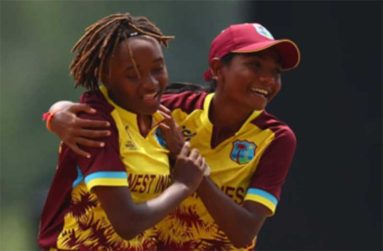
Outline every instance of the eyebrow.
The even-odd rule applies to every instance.
[[[251,58],[255,56],[256,57],[263,59],[265,58],[265,54],[263,53],[255,53],[246,55],[248,57],[246,58]],[[275,54],[275,56],[273,56],[278,64],[281,66],[281,62],[282,60],[279,54]]]
[[[164,58],[163,57],[159,57],[161,58],[158,58],[152,61],[152,63],[163,62],[164,62]],[[133,64],[129,66],[128,66],[123,70],[126,71],[134,70],[134,68]]]

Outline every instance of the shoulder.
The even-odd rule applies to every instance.
[[[98,91],[90,91],[86,92],[81,95],[80,100],[81,103],[85,103],[97,109],[98,108],[103,111],[108,112],[110,113],[114,108],[105,98],[101,92],[102,91],[96,90]]]
[[[90,91],[83,93],[80,98],[80,102],[83,103],[87,104],[98,111],[94,114],[84,113],[78,115],[83,118],[104,119],[109,120],[113,120],[110,114],[114,109],[114,107],[108,102],[100,91]]]
[[[293,130],[284,122],[279,119],[275,116],[265,111],[263,111],[260,115],[250,122],[262,130],[267,130],[267,129],[273,132],[275,136],[275,138],[281,140],[293,143],[294,145],[296,142],[296,136]]]
[[[198,109],[203,109],[203,104],[205,99],[208,94],[206,91],[201,90],[199,91],[185,91],[178,93],[169,93],[163,94],[163,95],[160,102],[171,110],[173,110],[178,108],[187,113],[191,113],[193,110]]]

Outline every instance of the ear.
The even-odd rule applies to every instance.
[[[222,72],[223,64],[219,58],[213,58],[210,64],[211,72],[212,70],[213,79],[218,80],[218,79],[222,79]]]

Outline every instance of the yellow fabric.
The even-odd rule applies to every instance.
[[[108,186],[128,186],[128,184],[127,180],[114,179],[108,178],[98,178],[100,179],[95,179],[86,184],[89,191],[95,186],[101,186],[99,185]]]
[[[272,214],[274,214],[275,213],[276,205],[272,202],[266,198],[259,195],[247,194],[245,198],[245,200],[250,200],[255,201],[262,204],[271,210]]]
[[[109,102],[116,108],[111,114],[117,126],[119,134],[120,152],[128,174],[129,185],[133,199],[137,202],[145,201],[159,194],[168,186],[170,181],[169,174],[168,150],[162,147],[158,142],[155,135],[156,126],[152,128],[146,137],[142,136],[139,130],[137,122],[137,115],[126,110],[115,104],[108,96],[105,88],[101,86],[101,90]],[[153,124],[156,125],[164,118],[158,111],[153,116]]]
[[[272,206],[266,202],[264,198],[260,197],[246,197],[246,192],[252,176],[263,153],[266,148],[274,138],[274,133],[270,130],[262,130],[249,122],[255,119],[263,111],[255,111],[248,119],[237,133],[220,144],[216,148],[212,149],[210,143],[213,127],[208,116],[209,107],[214,94],[209,94],[205,99],[202,110],[195,110],[188,115],[180,109],[173,110],[172,114],[177,123],[183,128],[185,137],[190,136],[191,145],[199,150],[206,160],[211,169],[210,177],[218,187],[234,200],[237,204],[242,204],[245,198],[261,203],[272,209]],[[185,243],[190,242],[189,246],[190,250],[208,250],[214,248],[214,242],[221,242],[220,246],[227,250],[249,250],[255,246],[255,241],[249,246],[243,249],[239,249],[230,244],[229,240],[214,221],[200,199],[195,194],[184,200],[179,208],[174,213],[162,220],[158,226],[160,236],[157,238],[175,247],[179,243]],[[256,147],[256,153],[254,157],[250,162],[243,164],[239,164],[235,162],[229,157],[233,148],[233,142],[244,139],[255,143]]]
[[[126,168],[128,175],[128,180],[101,177],[95,178],[89,181],[86,186],[84,180],[72,190],[72,202],[75,206],[85,200],[93,205],[91,209],[81,212],[76,215],[72,212],[67,213],[64,218],[64,227],[58,238],[57,245],[58,249],[73,250],[79,250],[80,244],[73,244],[73,237],[83,246],[91,250],[100,248],[100,240],[96,234],[101,234],[106,238],[110,246],[114,247],[118,250],[132,249],[137,250],[151,250],[155,249],[155,238],[156,232],[154,227],[147,230],[132,240],[126,241],[116,234],[111,225],[95,194],[90,192],[93,187],[98,186],[129,186],[132,198],[137,203],[144,202],[156,196],[169,186],[170,182],[169,174],[168,151],[159,144],[155,131],[158,127],[153,127],[146,137],[141,136],[137,123],[137,115],[123,109],[114,103],[108,96],[105,88],[101,86],[101,91],[110,104],[115,108],[111,114],[116,124],[118,131],[121,158]],[[162,115],[157,113],[153,116],[154,120],[152,124],[157,125],[163,119]],[[88,227],[82,231],[82,223]]]

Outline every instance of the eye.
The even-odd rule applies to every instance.
[[[262,67],[261,63],[258,61],[257,62],[253,62],[252,67],[255,69],[261,69]]]
[[[130,69],[126,71],[125,74],[125,78],[131,81],[135,81],[139,80],[139,75],[137,74],[139,74],[136,70],[132,69]]]
[[[250,69],[256,73],[259,73],[261,71],[262,67],[261,63],[257,60],[258,61],[252,61],[248,63],[247,64],[247,65]]]
[[[160,67],[155,69],[154,68],[153,73],[162,73],[163,71],[163,67]]]
[[[152,70],[152,74],[155,75],[159,75],[163,74],[164,70],[165,69],[163,65],[156,67]]]
[[[135,74],[130,74],[126,75],[126,77],[127,79],[132,81],[137,80],[138,80],[138,76]]]

